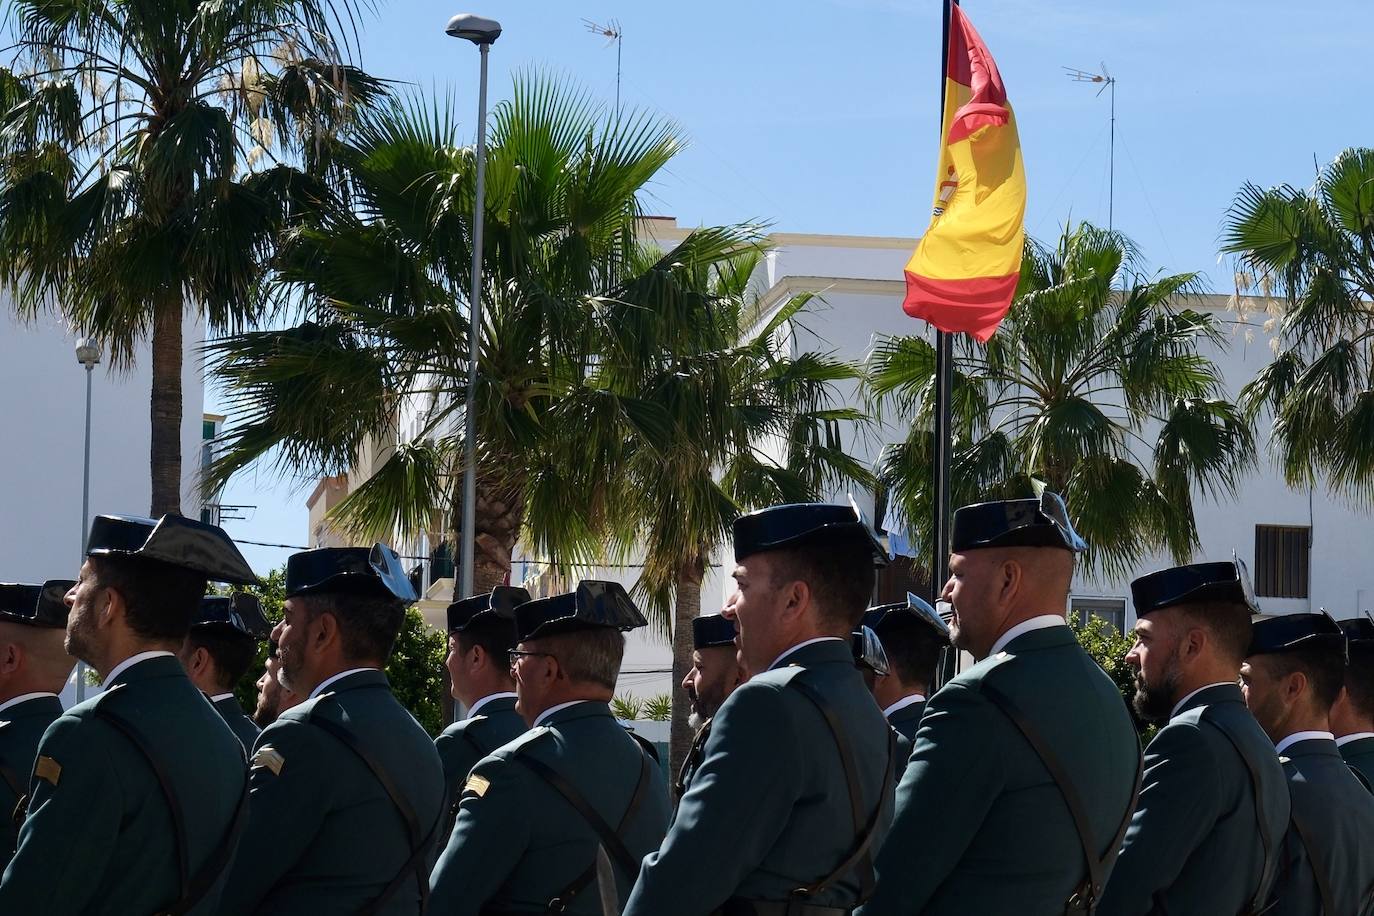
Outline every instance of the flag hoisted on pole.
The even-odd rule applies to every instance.
[[[1018,281],[1024,242],[1026,183],[1015,120],[1002,80],[992,56],[958,4],[950,4],[945,64],[941,148],[931,222],[906,267],[907,292],[902,308],[910,316],[924,319],[944,332],[967,332],[983,344],[992,336],[1010,305]]]

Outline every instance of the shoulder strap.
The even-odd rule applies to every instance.
[[[656,764],[660,763],[659,753],[654,744],[633,731],[627,730],[629,735],[639,746],[644,753]]]
[[[1230,728],[1217,719],[1203,715],[1198,721],[1208,723],[1226,738],[1243,762],[1249,775],[1254,799],[1258,831],[1262,846],[1263,860],[1260,882],[1252,896],[1248,913],[1263,913],[1278,863],[1277,847],[1261,808],[1261,779],[1258,766],[1243,750],[1240,742]]]
[[[236,848],[246,820],[248,789],[246,775],[230,826],[204,863],[192,876],[189,871],[189,856],[184,815],[172,785],[161,763],[152,753],[147,742],[133,723],[111,709],[106,701],[94,706],[95,715],[123,735],[149,764],[168,807],[173,826],[174,841],[176,846],[180,893],[177,900],[159,912],[161,916],[182,916],[197,906],[226,870]]]
[[[1087,870],[1086,880],[1068,901],[1070,911],[1094,912],[1105,885],[1105,880],[1120,852],[1121,844],[1134,813],[1143,777],[1143,761],[1138,752],[1134,786],[1125,814],[1111,844],[1101,853],[1082,799],[1059,758],[1018,705],[1010,696],[985,681],[981,684],[981,693],[1008,718],[1033,748],[1054,780],[1066,804],[1078,834]]]
[[[690,746],[689,751],[680,768],[674,783],[674,791],[675,799],[679,801],[686,790],[688,777],[700,763],[704,750],[704,746],[709,736],[712,724],[712,719],[708,719],[698,730]]]
[[[1348,769],[1361,785],[1368,791],[1374,793],[1374,788],[1368,779],[1359,768],[1351,764],[1347,764]]]
[[[788,680],[788,685],[796,689],[818,709],[832,734],[841,762],[847,786],[855,838],[853,849],[835,869],[819,881],[793,891],[794,896],[813,896],[828,887],[857,865],[859,870],[859,893],[856,905],[864,904],[872,894],[875,882],[871,848],[888,794],[895,792],[893,769],[896,752],[895,734],[889,727],[888,758],[880,796],[872,814],[865,818],[860,787],[852,749],[841,719],[825,696],[805,681],[804,672]]]
[[[1330,883],[1330,876],[1324,862],[1319,861],[1309,840],[1312,833],[1294,808],[1291,812],[1291,823],[1307,855],[1307,862],[1314,876],[1322,906],[1322,912],[1328,916],[1338,913],[1334,903],[1334,897]]]
[[[306,716],[306,720],[338,740],[362,761],[387,794],[400,815],[407,831],[411,853],[401,868],[379,895],[359,911],[359,916],[370,916],[379,912],[413,872],[420,896],[420,911],[424,912],[427,907],[429,892],[429,881],[421,860],[443,817],[443,811],[428,835],[421,836],[419,819],[413,807],[382,766],[361,744],[353,733],[340,724],[316,714],[325,703],[337,703],[332,692],[322,695]]]

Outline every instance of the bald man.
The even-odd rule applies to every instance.
[[[65,580],[51,580],[43,585],[0,584],[0,867],[8,863],[14,852],[21,817],[5,817],[26,800],[28,779],[34,765],[38,744],[49,725],[62,715],[63,707],[58,697],[75,663],[64,647],[67,608],[62,598],[73,583]]]

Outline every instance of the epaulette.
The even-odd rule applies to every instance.
[[[498,750],[497,753],[507,752],[501,756],[511,756],[521,753],[528,747],[548,735],[552,734],[552,730],[545,726],[538,726],[527,731]]]
[[[806,671],[806,667],[796,664],[791,664],[778,668],[770,669],[755,676],[745,683],[755,683],[785,686],[792,680]]]

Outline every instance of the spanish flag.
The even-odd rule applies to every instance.
[[[993,57],[957,3],[951,9],[941,148],[932,220],[905,269],[907,287],[903,311],[948,332],[967,332],[983,343],[991,337],[1008,309],[1017,286],[1023,248],[1026,184],[1014,116]]]

